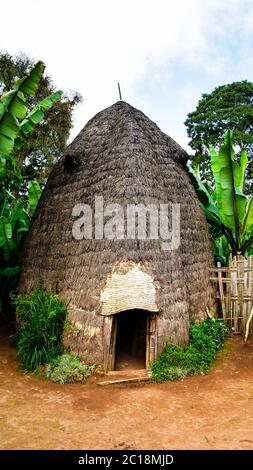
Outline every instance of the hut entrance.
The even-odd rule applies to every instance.
[[[146,343],[147,315],[145,311],[133,310],[118,313],[115,319],[117,322],[116,343],[115,348],[115,370],[136,369],[144,369],[146,364]]]
[[[145,310],[135,309],[131,309],[110,316],[106,318],[107,325],[111,324],[107,331],[110,336],[107,342],[107,351],[105,351],[105,371],[116,370],[134,370],[149,368],[151,362],[155,359],[157,346],[157,342],[156,315]]]

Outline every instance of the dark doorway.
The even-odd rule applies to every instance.
[[[148,323],[149,319],[147,311],[134,309],[122,312],[121,312],[115,316],[116,328],[116,338],[115,361],[115,370],[140,369],[144,369],[146,366],[146,349],[147,347],[146,336],[148,329]]]

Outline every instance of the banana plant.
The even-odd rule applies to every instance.
[[[210,148],[211,166],[215,182],[215,186],[212,196],[199,177],[198,173],[189,165],[189,173],[204,212],[208,222],[212,228],[212,237],[216,240],[223,236],[226,237],[231,249],[233,256],[240,254],[245,256],[253,244],[253,194],[250,198],[244,194],[245,176],[245,172],[248,161],[247,154],[243,151],[239,161],[235,160],[235,153],[233,147],[233,139],[231,131],[227,131],[224,138],[224,145],[222,145],[218,153],[212,147]]]
[[[5,198],[0,211],[0,311],[2,314],[9,309],[9,293],[15,288],[20,270],[20,259],[24,237],[24,233],[28,231],[30,219],[26,211],[23,206],[21,201],[16,200],[16,198],[10,194],[5,194]]]
[[[27,76],[16,81],[12,90],[0,97],[0,313],[4,303],[8,305],[8,297],[11,290],[15,287],[20,269],[20,260],[24,238],[24,234],[28,231],[31,220],[39,200],[41,192],[38,182],[34,180],[29,182],[27,198],[18,199],[19,187],[22,183],[22,176],[15,159],[15,151],[23,145],[27,137],[44,118],[46,112],[61,98],[62,92],[57,91],[41,101],[31,110],[29,106],[29,97],[35,96],[45,68],[43,62],[38,62],[31,70]]]
[[[30,111],[27,98],[35,95],[44,71],[45,65],[40,61],[32,68],[29,74],[25,77],[16,81],[12,90],[4,94],[0,99],[0,150],[1,164],[4,165],[4,156],[12,153],[16,148],[20,148],[24,140],[35,127],[38,124],[43,120],[45,111],[49,109],[61,98],[62,92],[58,91],[52,94],[40,102]]]
[[[27,201],[17,199],[9,192],[5,189],[4,196],[4,201],[0,207],[0,312],[3,307],[8,305],[9,295],[10,291],[15,288],[20,270],[22,250],[24,239],[24,235],[28,232],[31,220],[39,200],[41,192],[38,182],[35,180],[29,182]]]
[[[0,215],[0,238],[1,260],[8,268],[13,267],[13,263],[19,263],[19,253],[20,242],[23,236],[23,233],[28,231],[30,222],[30,218],[21,201],[16,200],[11,194],[6,194],[6,198],[1,208]],[[3,269],[0,269],[0,274],[4,274]]]

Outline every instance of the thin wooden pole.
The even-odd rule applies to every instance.
[[[236,334],[242,334],[247,339],[248,335],[253,334],[253,316],[252,312],[253,306],[253,256],[246,258],[239,256],[234,257],[230,257],[228,267],[221,267],[221,263],[217,263],[217,268],[210,268],[211,273],[215,271],[216,276],[212,275],[209,280],[218,282],[219,292],[219,296],[221,303],[223,317],[226,321],[230,329]]]
[[[229,265],[227,271],[227,276],[230,281],[228,285],[227,286],[227,308],[228,316],[230,319],[230,328],[232,331],[233,325],[233,307],[231,298],[232,280],[231,276],[232,276],[231,270],[230,268],[232,264],[232,256],[230,255]]]
[[[238,268],[239,264],[237,263],[238,259],[237,257],[234,257],[231,262],[231,297],[232,313],[232,317],[231,319],[233,323],[234,329],[234,334],[238,334],[239,330],[238,329],[238,304],[239,306],[238,297]]]
[[[218,279],[220,295],[222,310],[223,319],[225,320],[226,318],[226,311],[225,302],[223,286],[222,273],[219,269],[220,267],[221,269],[221,262],[217,262],[218,272]]]
[[[247,342],[249,331],[250,323],[253,317],[253,308],[252,306],[251,312],[247,321],[245,329],[245,333],[244,342]]]
[[[120,101],[122,100],[121,90],[119,81],[117,84],[118,85],[118,89]]]

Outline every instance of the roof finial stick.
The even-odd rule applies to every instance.
[[[119,81],[118,84],[117,82],[119,95],[120,100],[122,100],[121,90]]]

